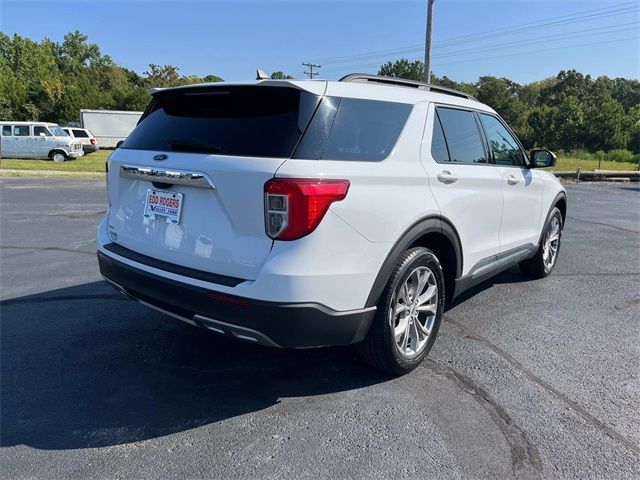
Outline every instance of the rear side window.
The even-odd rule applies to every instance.
[[[476,121],[473,112],[464,110],[450,108],[438,107],[436,110],[445,137],[449,160],[447,161],[467,164],[488,163],[484,147]]]
[[[17,136],[29,136],[30,134],[30,126],[26,126],[22,125],[24,126],[15,126],[14,129],[14,135]]]
[[[241,86],[237,87],[220,87],[192,88],[156,94],[152,103],[138,125],[125,141],[122,148],[143,150],[196,152],[236,156],[277,157],[290,157],[319,103],[319,97],[297,89],[284,87]]]
[[[412,105],[377,101],[343,98],[340,102],[334,122],[321,158],[339,160],[372,161],[379,161],[384,159],[388,156],[395,144],[405,124],[412,107]]]
[[[449,162],[450,160],[445,138],[441,123],[438,116],[436,111],[434,122],[432,140],[431,149],[432,157],[438,162]]]
[[[380,101],[332,97],[324,97],[313,119],[294,155],[294,158],[359,161],[379,161],[385,159],[394,147],[412,109],[412,105]]]
[[[11,136],[12,134],[12,127],[8,125],[4,125],[3,127],[2,125],[2,136]]]
[[[77,129],[72,129],[73,135],[74,137],[79,138],[87,138],[89,137],[87,133],[83,130]]]

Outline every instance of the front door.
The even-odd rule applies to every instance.
[[[516,250],[523,247],[537,244],[539,237],[538,227],[540,222],[543,188],[543,180],[532,170],[527,167],[525,154],[514,134],[508,129],[498,117],[489,114],[479,113],[479,117],[489,145],[492,151],[494,162],[502,180],[503,212],[499,235],[501,247],[501,252]]]

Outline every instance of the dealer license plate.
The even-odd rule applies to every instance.
[[[176,193],[150,189],[147,192],[144,213],[144,217],[149,219],[172,224],[179,224],[183,198],[183,193]]]

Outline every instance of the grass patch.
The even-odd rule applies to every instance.
[[[592,170],[600,168],[602,170],[631,171],[637,171],[639,167],[637,163],[607,161],[603,160],[600,163],[600,167],[597,165],[599,164],[598,160],[588,160],[575,158],[571,157],[559,156],[556,164],[552,170],[561,171],[576,171],[579,166],[584,171]]]
[[[105,162],[108,156],[111,154],[112,150],[100,150],[96,152],[83,156],[78,159],[59,163],[48,160],[14,159],[0,159],[0,171],[7,170],[32,171],[80,172],[101,173],[105,173]]]

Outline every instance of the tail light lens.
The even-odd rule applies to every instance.
[[[91,138],[90,141],[91,144],[94,145],[96,144],[96,140],[95,138]]]
[[[305,236],[314,231],[326,213],[331,203],[342,200],[346,197],[350,184],[348,180],[320,179],[275,178],[265,183],[265,213],[266,233],[270,238],[280,240],[294,240]]]

